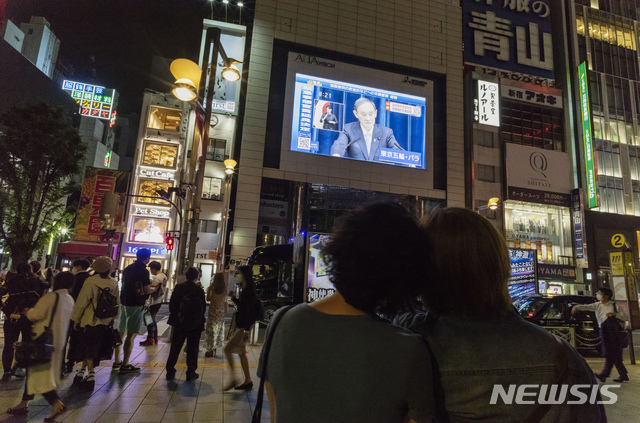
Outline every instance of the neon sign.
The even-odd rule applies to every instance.
[[[583,138],[585,157],[585,165],[587,188],[587,203],[590,208],[598,207],[595,166],[593,155],[592,133],[590,119],[590,110],[587,75],[585,61],[578,67],[579,77],[582,117]]]
[[[135,254],[140,249],[145,248],[151,251],[151,255],[166,255],[166,248],[160,247],[152,248],[154,247],[138,246],[128,246],[126,250],[127,253]]]
[[[112,152],[113,151],[109,151],[105,156],[104,165],[107,169],[108,168],[110,167],[110,163]]]
[[[76,102],[80,108],[80,114],[84,116],[102,119],[111,119],[114,100],[116,94],[115,89],[106,89],[105,87],[65,80],[62,86],[63,91],[67,92]]]
[[[110,119],[110,123],[109,126],[110,128],[114,126],[115,124],[116,119],[117,111],[113,111],[112,115]]]

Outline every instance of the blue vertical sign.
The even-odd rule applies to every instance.
[[[582,205],[582,200],[583,200],[580,189],[573,189],[571,192],[571,202],[573,226],[576,267],[583,268],[588,268],[587,245],[584,236],[584,213]]]
[[[463,27],[464,59],[465,63],[473,64],[550,79],[554,79],[553,62],[552,26],[551,22],[549,0],[463,0]]]

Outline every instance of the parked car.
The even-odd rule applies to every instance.
[[[547,328],[554,333],[561,336],[570,341],[570,331],[562,328],[574,328],[575,336],[575,347],[580,350],[588,350],[599,351],[600,345],[599,327],[594,312],[586,311],[579,312],[576,316],[572,316],[571,311],[574,306],[580,304],[591,304],[597,301],[596,297],[572,295],[557,295],[551,296],[541,295],[529,296],[523,301],[519,301],[517,308],[519,313],[524,319]]]

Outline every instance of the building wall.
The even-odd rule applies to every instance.
[[[21,52],[44,73],[49,77],[52,78],[58,53],[60,43],[58,39],[51,30],[49,26],[49,22],[43,17],[32,16],[30,23],[24,23],[19,26],[25,35],[25,37]]]
[[[463,131],[463,109],[461,11],[457,1],[412,2],[408,0],[333,1],[257,0],[252,38],[245,116],[238,172],[238,185],[235,210],[232,258],[247,257],[255,246],[262,177],[334,185],[362,189],[446,199],[449,206],[464,206]],[[384,169],[392,176],[384,181],[380,181],[380,172],[369,163],[332,161],[329,157],[300,158],[299,154],[295,156],[282,155],[280,169],[263,168],[263,159],[274,40],[281,40],[407,67],[446,75],[446,132],[447,136],[446,191],[432,189],[432,170],[419,185],[412,180],[418,176],[410,169]],[[299,159],[306,161],[301,164],[294,162]]]
[[[15,24],[9,20],[6,25],[4,36],[4,40],[6,41],[14,48],[18,51],[21,51],[24,41],[25,36],[24,32],[19,29]]]

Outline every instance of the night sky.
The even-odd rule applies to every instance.
[[[183,57],[197,62],[201,38],[202,20],[211,16],[211,3],[206,0],[9,0],[5,16],[18,26],[23,22],[29,22],[31,15],[43,16],[50,22],[52,31],[61,40],[59,59],[73,65],[75,72],[73,77],[83,82],[90,82],[118,90],[120,94],[118,113],[140,112],[143,90],[148,86],[151,61],[154,55],[172,59]],[[214,13],[216,18],[224,20],[225,12],[221,0],[216,0]],[[236,0],[231,0],[228,9],[230,23],[235,9]],[[96,78],[92,78],[92,68],[96,69]]]

